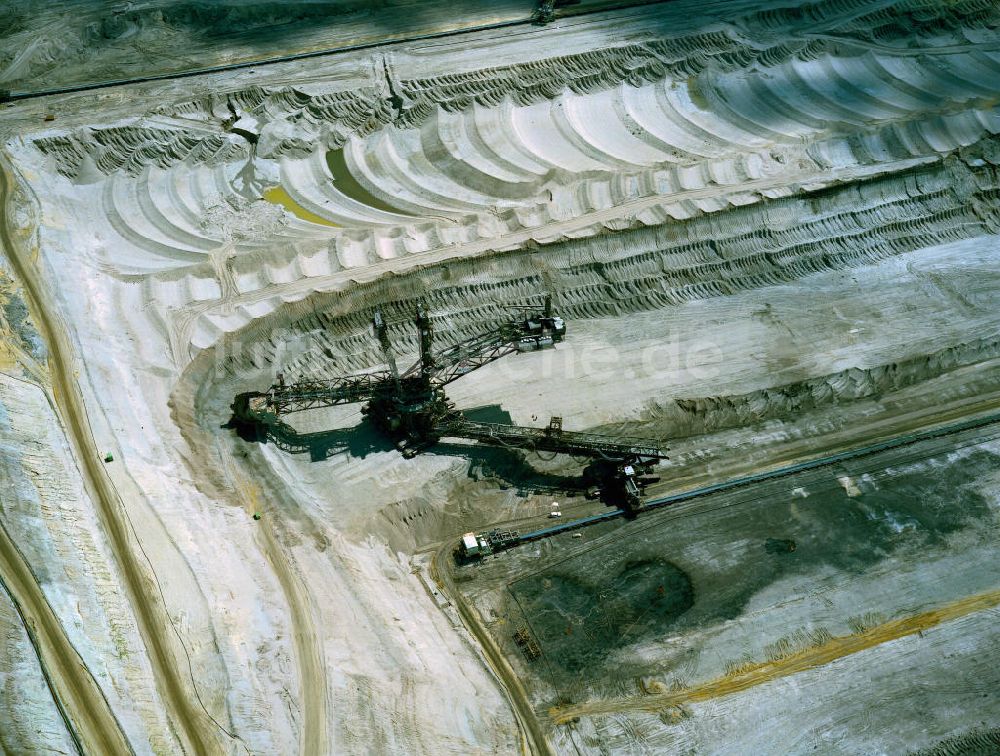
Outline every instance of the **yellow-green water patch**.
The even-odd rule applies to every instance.
[[[317,224],[332,227],[340,227],[340,224],[335,223],[307,209],[293,199],[283,187],[277,186],[266,189],[262,194],[262,198],[266,201],[279,205],[300,219]]]

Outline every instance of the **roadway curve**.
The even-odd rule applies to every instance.
[[[449,539],[432,555],[430,567],[430,578],[440,586],[458,612],[465,626],[477,640],[487,662],[509,702],[525,739],[528,752],[548,756],[554,753],[531,705],[522,682],[508,663],[503,653],[487,629],[482,623],[477,611],[469,605],[460,591],[454,585],[449,569],[439,569],[438,564],[442,559],[448,559],[454,547],[454,539]]]
[[[46,306],[37,273],[12,235],[6,218],[13,183],[12,170],[4,156],[0,155],[0,245],[6,252],[14,274],[23,287],[31,318],[48,348],[48,361],[55,403],[67,431],[89,494],[94,502],[120,570],[170,721],[187,754],[220,754],[225,751],[217,736],[219,727],[198,703],[193,681],[187,682],[177,674],[178,660],[183,658],[183,650],[175,648],[162,629],[173,626],[158,590],[151,566],[145,568],[136,552],[123,502],[102,465],[90,430],[79,386],[71,377],[69,358],[73,351],[66,333]],[[80,675],[81,662],[35,582],[25,577],[31,573],[17,569],[17,561],[7,552],[1,562],[12,596],[24,613],[29,629],[37,632],[43,662],[76,728],[88,754],[130,754],[130,747],[100,691],[90,675]]]

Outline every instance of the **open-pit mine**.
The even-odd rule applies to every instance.
[[[473,0],[19,1],[0,9],[0,754],[990,754],[1000,752],[1000,8],[996,0]]]

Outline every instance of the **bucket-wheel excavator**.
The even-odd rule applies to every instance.
[[[565,321],[552,312],[551,298],[546,295],[544,305],[519,307],[523,315],[504,323],[497,328],[438,351],[433,350],[433,325],[423,305],[418,306],[415,321],[419,336],[420,358],[408,369],[400,373],[381,310],[374,313],[373,328],[389,367],[383,370],[325,380],[301,380],[287,384],[282,375],[267,391],[238,394],[232,406],[235,423],[251,430],[260,441],[269,437],[287,413],[350,403],[364,403],[362,410],[376,428],[394,441],[405,457],[411,457],[444,438],[460,438],[503,447],[571,455],[592,460],[587,469],[605,500],[633,511],[641,507],[642,489],[649,479],[645,474],[666,455],[650,441],[567,431],[562,430],[562,419],[554,416],[547,427],[538,428],[470,420],[447,399],[445,386],[468,373],[512,353],[551,348],[566,337]]]

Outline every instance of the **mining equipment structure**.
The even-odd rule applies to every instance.
[[[633,512],[641,507],[643,486],[651,480],[643,474],[667,455],[647,440],[563,431],[561,417],[553,417],[546,428],[471,421],[448,400],[444,387],[464,375],[509,354],[551,348],[566,337],[566,322],[552,311],[551,296],[546,296],[542,307],[528,305],[515,308],[524,313],[488,331],[435,352],[433,327],[424,305],[419,303],[414,321],[418,331],[420,357],[411,367],[400,373],[382,312],[376,309],[372,324],[388,367],[384,370],[323,380],[304,379],[286,384],[283,375],[265,392],[249,392],[237,395],[232,406],[234,423],[260,442],[276,436],[285,427],[281,417],[294,412],[349,403],[363,403],[362,412],[380,432],[392,439],[405,457],[410,458],[446,437],[461,438],[503,447],[573,455],[591,460],[584,474],[596,485],[605,500]]]

